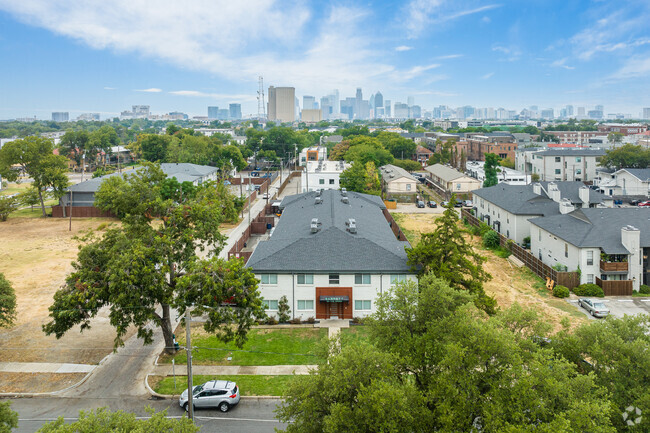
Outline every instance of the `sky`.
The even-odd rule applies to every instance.
[[[264,76],[265,93],[269,85],[294,87],[302,105],[302,95],[321,97],[338,88],[341,97],[354,96],[356,87],[362,87],[364,100],[377,91],[393,102],[406,102],[410,94],[425,111],[439,105],[489,107],[519,110],[532,105],[558,110],[568,104],[590,108],[601,103],[607,113],[627,113],[638,116],[643,107],[650,107],[650,0],[515,0],[509,1],[439,0],[382,1],[166,0],[0,0],[0,119],[31,117],[49,119],[52,111],[69,111],[72,117],[84,112],[100,112],[103,119],[140,104],[149,105],[156,115],[178,110],[193,115],[207,115],[207,106],[226,108],[229,103],[241,102],[243,114],[257,114],[258,76]]]

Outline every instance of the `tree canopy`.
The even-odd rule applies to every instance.
[[[11,433],[12,430],[18,427],[18,415],[15,411],[11,410],[11,401],[2,401],[0,404],[0,433]]]
[[[328,360],[307,376],[296,376],[278,410],[279,420],[292,423],[285,428],[287,432],[329,432],[342,431],[365,432],[517,432],[569,433],[580,432],[614,433],[611,418],[616,416],[605,388],[597,384],[593,376],[581,374],[576,366],[539,344],[548,334],[549,328],[533,310],[526,310],[516,305],[489,318],[475,308],[472,294],[452,289],[445,281],[428,274],[421,279],[419,285],[413,282],[398,283],[379,297],[376,313],[366,322],[370,336],[369,344],[342,338],[327,346]]]
[[[67,169],[66,157],[53,154],[54,146],[51,140],[44,138],[31,136],[26,138],[12,141],[4,145],[0,150],[0,176],[10,181],[17,181],[20,171],[13,169],[15,165],[33,179],[32,186],[37,189],[43,216],[47,216],[43,197],[47,189],[51,188],[55,197],[59,197],[63,195],[69,183],[66,173]]]
[[[340,176],[340,186],[347,189],[349,191],[354,191],[368,194],[377,195],[381,195],[381,185],[378,172],[373,162],[369,161],[364,164],[358,160],[352,163],[351,167],[343,171]]]
[[[465,290],[476,296],[475,301],[478,307],[491,314],[495,312],[496,301],[484,293],[483,282],[487,281],[492,277],[481,267],[485,260],[466,240],[458,223],[459,217],[453,205],[457,202],[453,194],[442,216],[437,219],[437,227],[433,233],[423,233],[419,242],[415,247],[407,249],[408,264],[421,275],[431,273],[447,281],[451,287],[460,290]]]
[[[82,239],[84,243],[63,288],[56,292],[50,311],[51,321],[43,326],[45,333],[59,338],[76,325],[81,324],[81,330],[87,329],[100,308],[109,306],[111,323],[117,330],[115,347],[123,344],[122,339],[131,325],[137,327],[138,335],[146,344],[152,341],[153,331],[147,325],[153,322],[162,329],[167,351],[173,351],[171,307],[181,312],[192,307],[192,314],[200,314],[206,309],[210,310],[205,328],[215,332],[226,341],[234,339],[241,345],[254,319],[265,315],[253,272],[237,259],[226,261],[217,257],[224,245],[224,237],[218,232],[221,222],[236,220],[238,212],[231,195],[223,184],[206,183],[195,189],[170,181],[156,165],[146,164],[134,173],[107,178],[96,193],[95,206],[119,216],[122,221],[121,226],[109,228],[100,236],[90,233]],[[197,253],[203,251],[207,259],[200,259]]]
[[[626,144],[618,148],[607,150],[605,155],[600,158],[600,165],[605,167],[621,169],[624,168],[645,168],[650,167],[650,149],[639,145]]]
[[[16,297],[15,292],[11,284],[1,272],[0,275],[0,328],[11,326],[15,320],[16,316]]]
[[[497,173],[500,170],[496,167],[499,167],[499,158],[496,154],[490,153],[486,153],[485,156],[484,170],[485,174],[485,179],[483,183],[483,187],[488,187],[493,186],[498,184],[498,180]]]

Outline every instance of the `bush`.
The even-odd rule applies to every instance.
[[[492,230],[487,231],[483,236],[483,244],[486,248],[493,249],[499,247],[500,243],[500,239],[499,235],[496,231]]]
[[[305,323],[314,324],[315,322],[315,318],[313,317],[309,317],[305,322]]]
[[[559,263],[556,263],[552,268],[557,271],[562,272],[566,272],[568,268],[564,265]]]
[[[641,285],[640,288],[639,293],[642,294],[650,295],[650,286],[646,285]]]
[[[278,322],[276,318],[271,316],[266,319],[266,325],[277,325],[278,323]]]
[[[287,297],[283,295],[280,299],[278,303],[278,319],[280,323],[285,323],[289,322],[291,309],[290,309]]]
[[[291,324],[298,325],[302,323],[301,319],[299,318],[296,318],[289,320],[290,325]]]
[[[598,286],[599,285],[586,283],[580,285],[573,289],[574,294],[581,296],[600,297],[604,297],[604,293],[603,289]]]
[[[363,322],[363,318],[359,317],[354,317],[353,316],[352,323],[357,324],[362,324]]]
[[[565,298],[569,297],[570,293],[569,289],[567,287],[560,285],[556,285],[553,289],[553,296],[557,297],[558,298]]]
[[[531,238],[532,237],[528,236],[523,239],[523,245],[522,245],[524,249],[530,249],[531,245]]]

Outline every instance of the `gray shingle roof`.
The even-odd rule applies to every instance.
[[[551,148],[543,151],[537,152],[537,155],[546,156],[605,156],[605,150],[600,149],[572,148],[559,148],[555,149]]]
[[[644,181],[650,180],[650,168],[641,169],[631,168],[625,168],[620,171],[624,170],[628,172],[639,179],[639,180]]]
[[[389,182],[404,177],[408,178],[409,180],[416,181],[415,177],[402,168],[391,164],[387,164],[379,168],[382,175],[384,181]],[[392,178],[390,177],[391,173],[392,174],[396,175]],[[388,169],[391,172],[387,172]]]
[[[427,167],[424,169],[433,174],[447,182],[463,177],[469,177],[464,174],[453,168],[440,164],[435,164]]]
[[[621,228],[630,225],[640,230],[640,246],[644,248],[650,247],[650,210],[642,208],[591,208],[577,210],[568,214],[537,218],[529,220],[533,225],[538,226],[571,244],[581,248],[588,247],[601,247],[606,254],[629,254],[628,250],[621,244]]]
[[[549,182],[539,182],[542,187],[542,195],[535,194],[533,184],[525,185],[511,185],[503,183],[490,187],[473,190],[473,194],[515,215],[540,215],[545,216],[559,214],[559,204],[553,201],[547,194]],[[579,189],[584,186],[584,183],[576,181],[567,181],[563,182],[555,182],[561,194],[561,197],[569,199],[574,205],[583,203],[579,196]],[[590,189],[589,194],[590,203],[601,203],[608,197],[598,192]]]
[[[279,273],[302,272],[324,273],[329,272],[347,273],[362,272],[406,273],[411,269],[406,263],[407,259],[405,249],[409,244],[396,239],[383,213],[385,206],[379,197],[348,191],[349,204],[342,203],[342,192],[335,190],[326,190],[321,193],[322,204],[315,204],[316,192],[310,192],[286,197],[282,202],[283,213],[269,240],[259,242],[247,264],[256,272],[275,272]],[[353,234],[347,231],[346,222],[351,218],[356,219],[357,233]],[[310,223],[313,218],[319,218],[320,230],[316,233],[311,233]]]

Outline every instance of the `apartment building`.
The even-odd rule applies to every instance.
[[[596,176],[596,171],[601,157],[605,155],[605,151],[601,149],[574,148],[570,149],[561,148],[543,149],[525,148],[515,154],[515,166],[517,170],[522,171],[528,174],[537,174],[540,181],[582,181],[584,182],[593,181]]]

